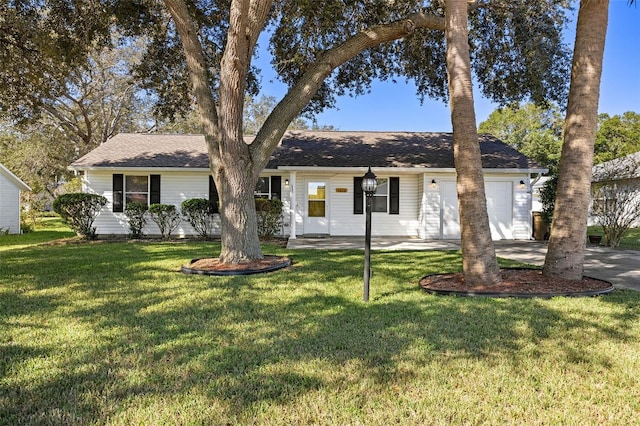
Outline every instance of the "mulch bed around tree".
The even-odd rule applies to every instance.
[[[194,259],[187,265],[182,266],[181,271],[188,274],[211,275],[246,275],[270,272],[285,268],[291,265],[291,259],[287,257],[265,255],[263,259],[254,260],[237,264],[231,264],[221,263],[218,258],[210,258]]]
[[[590,296],[607,293],[613,291],[613,286],[608,282],[592,278],[586,277],[579,281],[543,276],[541,270],[529,269],[501,269],[503,282],[495,285],[481,285],[471,286],[466,284],[462,273],[430,275],[423,277],[419,283],[422,288],[430,293],[475,296],[510,297],[542,297],[565,296]]]

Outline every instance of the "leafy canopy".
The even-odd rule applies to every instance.
[[[192,100],[182,47],[174,26],[161,2],[144,2],[128,0],[97,1],[77,0],[66,2],[58,0],[42,0],[35,2],[17,0],[2,6],[7,18],[1,22],[0,42],[10,47],[0,62],[0,102],[0,113],[27,114],[39,107],[36,94],[44,94],[50,98],[63,89],[65,78],[73,67],[87,62],[87,52],[97,46],[111,46],[110,34],[116,27],[125,38],[145,37],[148,41],[144,55],[135,71],[136,78],[154,99],[156,111],[161,117],[172,117],[190,110]],[[504,1],[483,0],[472,4],[469,21],[473,68],[485,96],[501,104],[527,99],[537,102],[548,100],[559,102],[565,99],[569,54],[561,38],[568,0]],[[282,81],[291,86],[325,51],[342,43],[363,29],[403,18],[418,11],[437,16],[444,15],[439,1],[414,2],[409,0],[343,1],[281,0],[274,2],[268,21],[269,47],[275,67]],[[334,104],[336,95],[364,93],[371,89],[372,81],[403,77],[415,81],[419,96],[447,100],[444,35],[439,30],[420,30],[403,39],[365,50],[331,74],[306,108],[307,112],[316,112]],[[212,94],[217,95],[220,63],[229,25],[229,1],[204,0],[187,3],[205,50]],[[259,71],[253,66],[248,75],[247,95],[254,96],[259,90]]]

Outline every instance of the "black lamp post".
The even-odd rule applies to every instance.
[[[371,227],[371,209],[372,198],[376,191],[377,187],[377,182],[375,174],[372,171],[370,166],[362,179],[362,189],[366,196],[366,217],[365,240],[364,280],[364,292],[363,299],[366,303],[369,299],[369,291],[370,275],[371,271],[370,266]]]

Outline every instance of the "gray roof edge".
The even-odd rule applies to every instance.
[[[0,172],[4,175],[21,190],[26,191],[31,191],[32,189],[24,182],[7,168],[1,163],[0,164]]]

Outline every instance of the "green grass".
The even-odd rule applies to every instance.
[[[20,235],[0,235],[0,251],[22,248],[51,241],[74,237],[76,235],[69,227],[62,223],[60,217],[43,217],[38,219],[34,231]]]
[[[629,249],[640,250],[640,226],[635,228],[631,228],[622,239],[619,248],[624,249]],[[601,226],[590,226],[588,229],[588,234],[604,236],[604,233]]]
[[[264,252],[291,256],[295,267],[269,274],[231,277],[186,276],[177,271],[188,259],[217,254],[218,244],[193,242],[151,243],[96,242],[83,244],[15,246],[0,253],[0,424],[107,424],[111,425],[218,424],[304,425],[309,424],[569,424],[640,424],[640,293],[627,290],[596,298],[502,299],[439,297],[421,292],[416,283],[424,275],[461,269],[458,252],[373,252],[370,303],[362,303],[362,251],[293,251],[267,245]]]

